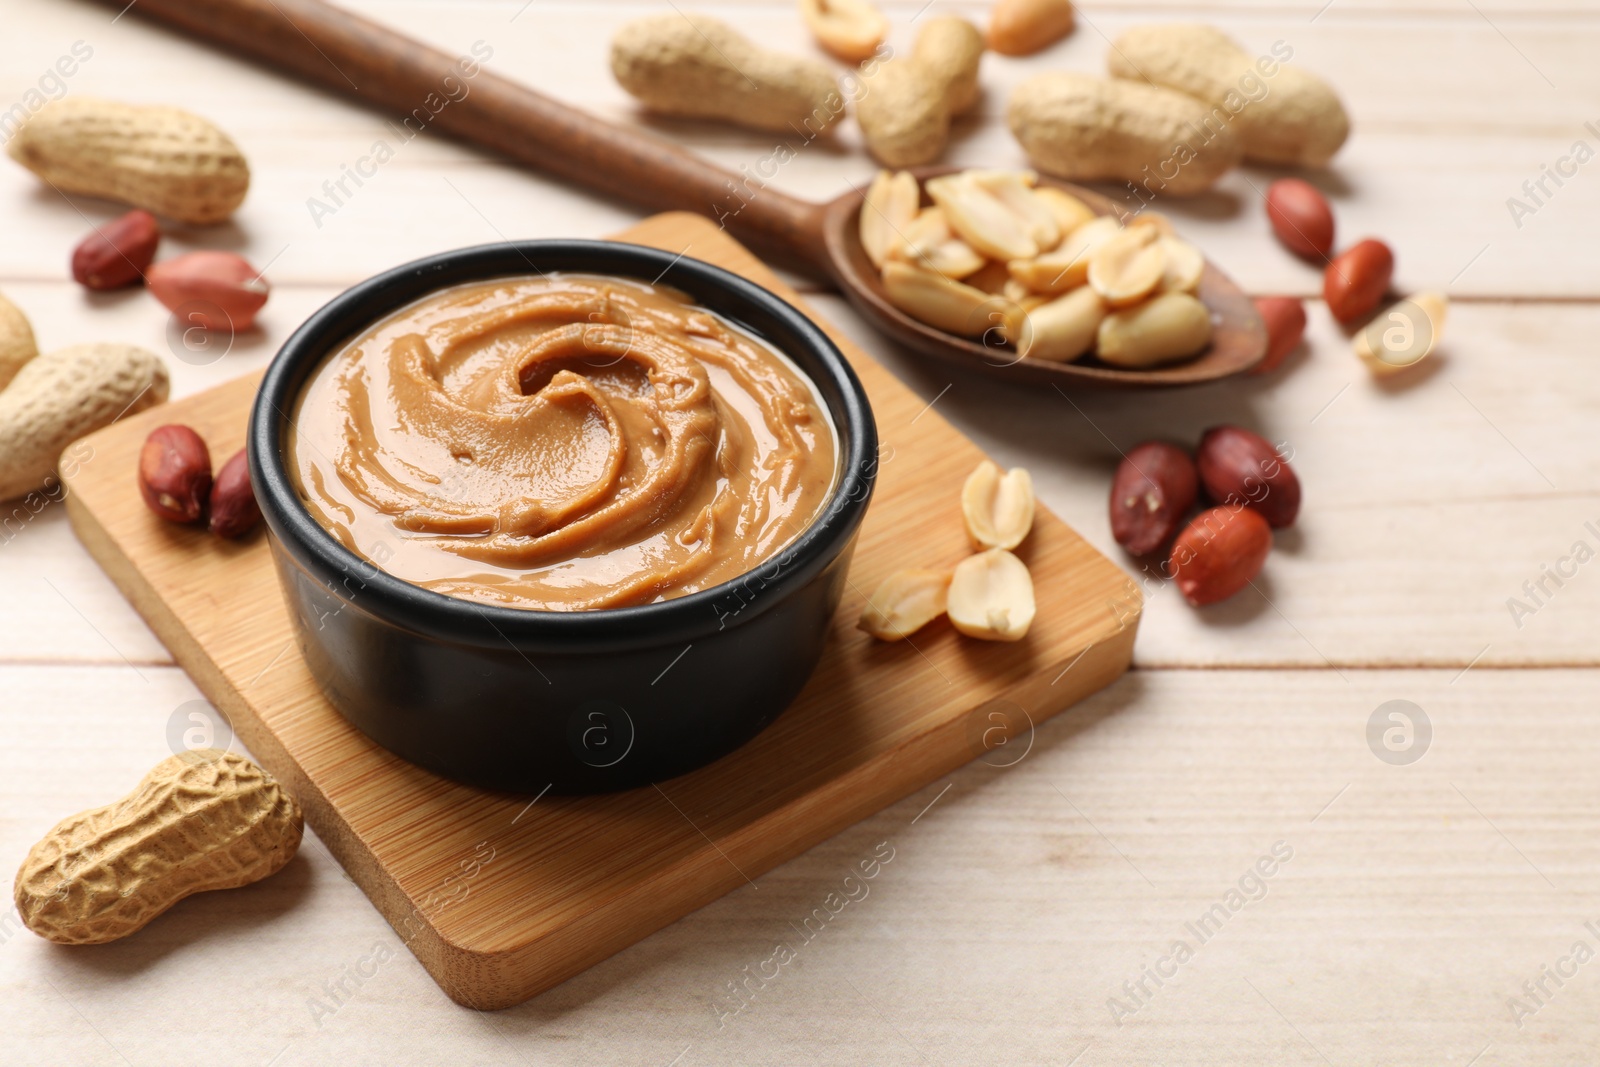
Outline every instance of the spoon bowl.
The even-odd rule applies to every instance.
[[[961,338],[916,320],[890,303],[878,271],[867,256],[859,237],[859,216],[865,197],[854,191],[824,206],[821,219],[822,237],[836,282],[855,307],[887,334],[910,349],[948,364],[1020,384],[1087,384],[1126,388],[1195,385],[1248,371],[1263,360],[1267,346],[1266,328],[1252,301],[1208,259],[1197,294],[1213,315],[1213,337],[1210,346],[1196,357],[1169,365],[1135,369],[1110,366],[1089,355],[1071,363],[1022,358],[1015,349],[992,340]],[[1111,199],[1076,185],[1040,175],[1039,181],[1076,197],[1097,214],[1118,217],[1122,214]],[[958,168],[930,167],[912,169],[919,181],[953,172]]]

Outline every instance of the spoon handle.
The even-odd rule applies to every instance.
[[[477,66],[478,57],[451,55],[319,0],[138,0],[132,11],[341,95],[354,98],[398,119],[397,134],[408,139],[419,130],[437,131],[493,151],[575,185],[653,210],[688,210],[719,220],[733,234],[826,272],[827,256],[821,232],[822,209],[719,167],[653,134],[609,123]],[[105,0],[119,9],[126,0]]]

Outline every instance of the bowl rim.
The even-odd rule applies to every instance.
[[[614,651],[691,640],[761,616],[835,561],[847,549],[862,519],[876,482],[878,433],[866,392],[843,353],[816,323],[776,294],[725,269],[684,254],[624,242],[575,239],[542,239],[491,243],[437,253],[400,265],[350,287],[317,310],[284,342],[269,365],[252,404],[247,444],[251,480],[269,528],[281,550],[348,604],[386,622],[446,642],[499,650],[533,648],[573,651]],[[380,565],[348,549],[310,515],[294,485],[286,458],[289,415],[311,373],[335,348],[369,325],[430,293],[493,278],[541,274],[550,271],[603,274],[667,284],[782,351],[815,386],[833,422],[839,451],[837,480],[820,513],[787,546],[751,570],[705,590],[645,605],[565,612],[490,605],[429,590],[384,571]],[[719,612],[717,604],[737,596],[736,611]]]

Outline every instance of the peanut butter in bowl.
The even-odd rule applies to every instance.
[[[778,349],[666,287],[599,275],[552,273],[464,285],[435,292],[384,318],[330,354],[307,381],[290,421],[288,456],[295,484],[311,516],[348,548],[396,577],[433,591],[486,604],[534,610],[575,611],[642,605],[710,588],[757,568],[801,534],[822,511],[837,479],[839,450],[835,430],[813,385]]]

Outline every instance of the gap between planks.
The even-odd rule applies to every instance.
[[[1325,673],[1332,672],[1440,672],[1473,670],[1478,672],[1588,670],[1600,670],[1600,657],[1590,660],[1571,660],[1530,663],[1497,663],[1479,666],[1476,660],[1468,662],[1455,661],[1391,663],[1352,663],[1314,664],[1290,661],[1227,663],[1133,663],[1126,672],[1167,673],[1194,672],[1212,673],[1237,672]],[[0,670],[42,668],[114,670],[137,668],[183,671],[174,659],[148,659],[131,661],[124,659],[29,657],[13,659],[0,656]]]
[[[1587,306],[1600,304],[1600,291],[1591,295],[1577,294],[1492,294],[1476,293],[1448,296],[1452,303],[1467,305]],[[271,283],[276,290],[335,290],[341,292],[366,280],[368,276],[351,278],[327,279],[308,279],[303,277]],[[78,289],[77,283],[57,275],[17,274],[0,273],[0,285],[58,286],[69,289]],[[843,291],[835,287],[802,279],[792,273],[785,279],[791,287],[802,296],[833,296],[845,298]],[[1296,296],[1310,303],[1323,304],[1319,294],[1303,287],[1297,289],[1292,286],[1247,295],[1279,295]],[[882,342],[892,345],[896,343],[885,336]]]
[[[1464,21],[1477,20],[1477,16],[1447,2],[1402,5],[1345,0],[1342,16],[1347,20],[1363,17],[1381,21],[1421,17]],[[1259,4],[1246,0],[1214,0],[1205,7],[1215,14],[1275,17],[1315,14],[1326,5],[1320,0]],[[1496,3],[1480,0],[1471,6],[1486,12],[1524,20],[1547,17],[1567,21],[1597,21],[1597,13],[1572,6],[1529,7],[1509,2]],[[1074,4],[1080,12],[1119,15],[1168,14],[1178,11],[1196,13],[1194,0],[1139,0],[1128,3],[1107,2]],[[544,12],[587,12],[595,7],[638,8],[638,0],[543,0],[541,7]],[[744,10],[759,9],[786,13],[793,10],[792,0],[704,0],[698,6],[708,11],[732,9]],[[357,0],[347,6],[365,13],[402,8],[455,7],[453,0]],[[876,0],[886,14],[920,13],[928,8],[927,0]],[[957,0],[945,6],[967,15],[978,15],[987,4]],[[505,9],[515,12],[525,6],[525,0],[491,0],[474,6]]]

